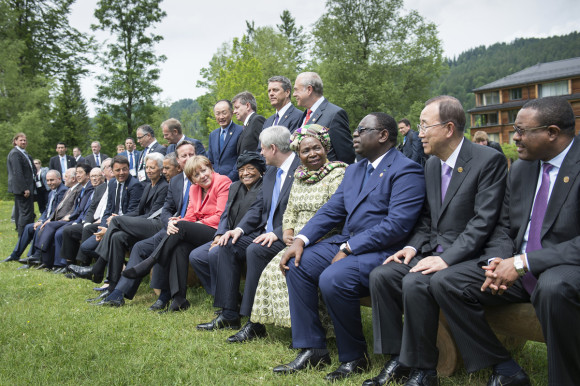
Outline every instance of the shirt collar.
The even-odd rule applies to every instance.
[[[375,161],[371,162],[371,166],[372,165],[374,169],[377,169],[380,163],[383,159],[393,148],[390,149],[382,155],[378,157]]]
[[[322,95],[312,106],[310,109],[312,112],[313,113],[317,110],[325,99]]]
[[[290,156],[286,159],[280,167],[280,169],[282,169],[284,173],[288,173],[289,170],[294,160],[295,156],[296,156],[294,152],[290,152]]]
[[[555,157],[547,162],[551,164],[555,168],[560,168],[574,141],[574,138],[569,145],[560,153]],[[544,161],[540,162],[543,166],[544,162]]]
[[[455,167],[460,150],[464,142],[464,138],[463,137],[460,143],[448,158],[445,162],[441,160],[440,159],[441,165],[446,164],[452,169],[456,168]]]
[[[289,102],[287,104],[278,111],[277,112],[280,120],[293,103]]]
[[[248,124],[250,117],[254,114],[253,110],[246,118],[244,122],[244,126],[246,126]]]

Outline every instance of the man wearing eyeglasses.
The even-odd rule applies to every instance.
[[[547,345],[548,381],[549,385],[575,385],[580,381],[580,336],[577,332],[580,321],[580,305],[578,298],[580,287],[580,144],[575,137],[575,117],[571,105],[560,96],[529,100],[519,112],[515,121],[513,138],[516,144],[519,160],[513,163],[510,170],[499,223],[486,245],[478,261],[465,262],[440,272],[431,281],[432,291],[449,323],[468,372],[494,367],[488,385],[530,385],[529,378],[498,340],[484,317],[483,307],[514,303],[532,302],[541,325]]]
[[[369,369],[369,364],[366,344],[362,329],[359,298],[369,295],[369,273],[389,256],[406,245],[406,241],[422,209],[425,192],[425,183],[422,167],[404,156],[395,149],[397,138],[397,123],[391,116],[383,113],[371,113],[362,120],[353,135],[354,149],[363,159],[347,168],[343,181],[330,199],[303,228],[282,258],[280,266],[288,284],[293,346],[301,350],[293,362],[273,368],[274,373],[287,374],[302,370],[309,366],[331,363],[326,344],[326,335],[318,315],[318,296],[320,290],[333,322],[340,363],[337,369],[326,376],[326,380],[335,381]],[[342,233],[318,242],[332,228],[344,222]]]
[[[137,175],[140,182],[147,181],[149,180],[145,172],[145,158],[148,154],[152,152],[157,152],[166,155],[166,147],[158,143],[155,137],[154,130],[148,125],[142,125],[136,130],[137,140],[143,148],[143,150],[140,155],[137,170]]]
[[[437,337],[439,310],[437,303],[430,293],[430,282],[436,273],[460,262],[475,258],[493,230],[499,215],[504,192],[507,167],[506,158],[496,151],[486,147],[477,146],[464,138],[465,113],[460,101],[447,95],[428,100],[420,116],[419,137],[427,154],[431,155],[425,166],[426,198],[424,210],[405,247],[389,257],[378,267],[373,270],[370,276],[370,288],[373,310],[374,352],[390,356],[379,376],[365,381],[364,385],[382,385],[395,381],[399,383],[406,380],[409,385],[438,385],[436,370],[438,360]]]

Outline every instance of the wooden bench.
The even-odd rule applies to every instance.
[[[485,311],[485,315],[490,325],[500,340],[508,350],[514,350],[522,348],[528,339],[529,340],[540,342],[545,342],[541,327],[531,303],[522,303],[503,306],[491,307],[487,307]],[[437,367],[438,374],[441,376],[450,376],[458,369],[462,366],[462,361],[461,356],[455,343],[448,324],[441,312],[439,320],[439,326],[437,340],[437,346],[439,350],[439,359]],[[361,298],[361,305],[371,307],[370,297]]]

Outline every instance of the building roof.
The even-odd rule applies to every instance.
[[[545,63],[540,63],[495,81],[473,90],[475,92],[503,88],[550,80],[555,80],[580,75],[580,57]]]

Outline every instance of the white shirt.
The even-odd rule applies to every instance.
[[[244,126],[246,126],[248,124],[250,117],[254,114],[253,110],[246,118],[244,122]]]
[[[311,116],[309,117],[313,117],[312,116],[322,103],[325,99],[322,95],[310,108],[311,112]],[[306,116],[303,123],[303,125],[306,124]]]

